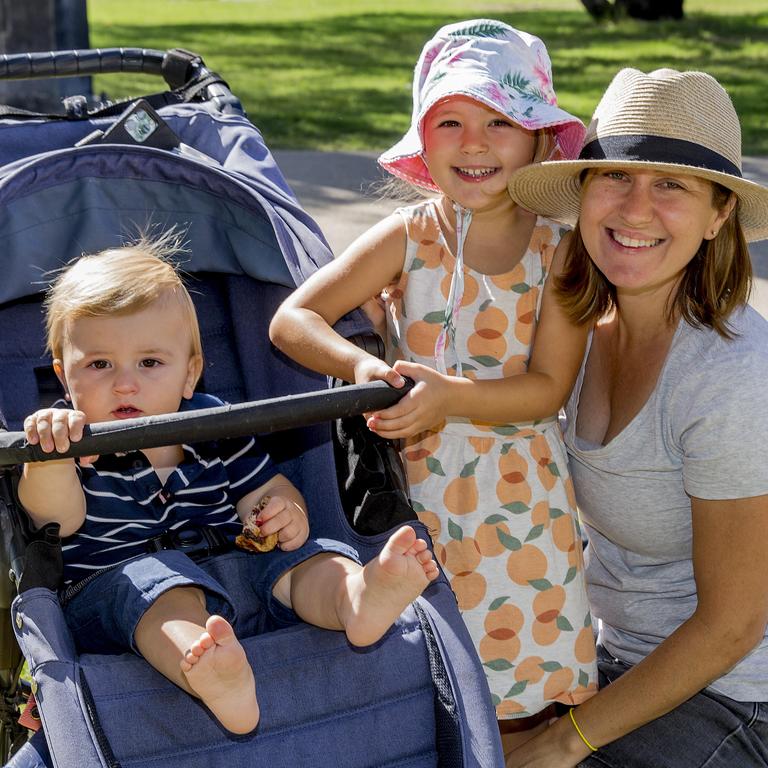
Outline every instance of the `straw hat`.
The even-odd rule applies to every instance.
[[[549,128],[554,129],[561,157],[575,158],[581,148],[585,128],[579,119],[558,107],[552,83],[551,64],[545,46],[539,38],[516,29],[500,21],[485,19],[473,19],[442,27],[423,48],[415,69],[413,81],[413,107],[411,125],[404,137],[378,159],[381,166],[394,175],[406,181],[434,191],[438,190],[423,160],[422,122],[428,111],[439,101],[451,96],[467,96],[506,116],[519,125],[530,130]]]
[[[580,174],[587,168],[610,167],[649,170],[692,175],[718,183],[734,192],[739,198],[739,218],[747,241],[768,238],[768,188],[742,178],[740,123],[729,96],[714,78],[703,72],[660,69],[648,74],[628,68],[620,71],[608,87],[594,113],[578,160],[547,162],[526,167],[513,174],[509,184],[510,194],[520,205],[545,216],[573,225],[579,215],[581,188]]]

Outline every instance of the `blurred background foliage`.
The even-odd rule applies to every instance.
[[[543,38],[552,57],[555,85],[561,105],[587,121],[602,92],[618,69],[628,65],[647,71],[663,66],[710,71],[729,91],[742,119],[745,154],[768,154],[768,4],[763,0],[686,0],[684,19],[647,22],[630,19],[595,21],[578,0],[548,0],[509,2],[473,0],[232,0],[88,0],[91,47],[132,46],[163,49],[180,46],[201,54],[208,66],[224,76],[271,147],[380,151],[405,132],[410,120],[412,72],[421,47],[439,26],[472,17],[495,17]],[[93,89],[115,98],[156,91],[162,85],[150,77],[97,77]]]

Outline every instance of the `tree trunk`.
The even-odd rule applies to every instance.
[[[580,0],[592,17],[598,20],[608,18],[616,19],[624,16],[644,20],[672,19],[679,20],[683,18],[683,0],[613,0]]]
[[[89,48],[86,10],[86,0],[0,0],[0,53],[20,53]],[[33,111],[56,112],[61,111],[61,101],[64,96],[77,93],[89,96],[91,92],[91,77],[38,80],[0,80],[0,102]]]
[[[581,0],[588,13],[594,18],[600,20],[606,18],[612,18],[614,14],[614,7],[609,0]]]

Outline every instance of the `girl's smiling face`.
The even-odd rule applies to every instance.
[[[447,197],[472,210],[480,210],[501,204],[511,205],[507,190],[507,183],[512,173],[532,161],[536,144],[536,133],[522,128],[507,117],[468,97],[454,96],[439,102],[428,112],[423,121],[424,159],[435,183]]]
[[[712,239],[726,220],[735,202],[733,195],[722,211],[715,208],[712,183],[693,175],[663,171],[639,170],[618,167],[589,170],[582,195],[579,225],[585,247],[596,266],[616,288],[619,295],[623,292],[632,293],[658,289],[671,292],[704,239]]]

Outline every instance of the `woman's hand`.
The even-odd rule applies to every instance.
[[[449,406],[451,391],[449,378],[426,366],[405,361],[397,361],[392,370],[397,375],[411,377],[417,384],[396,404],[388,408],[371,414],[367,419],[367,424],[370,429],[386,439],[394,439],[412,436],[440,424],[449,413]]]
[[[309,535],[309,525],[306,511],[299,503],[291,499],[281,496],[272,495],[269,501],[260,513],[256,522],[260,529],[261,533],[264,537],[274,533],[278,533],[278,546],[285,551],[295,550],[302,546],[307,540]]]
[[[574,768],[591,753],[580,740],[566,714],[558,719],[552,720],[547,728],[512,751],[506,761],[506,768]]]

